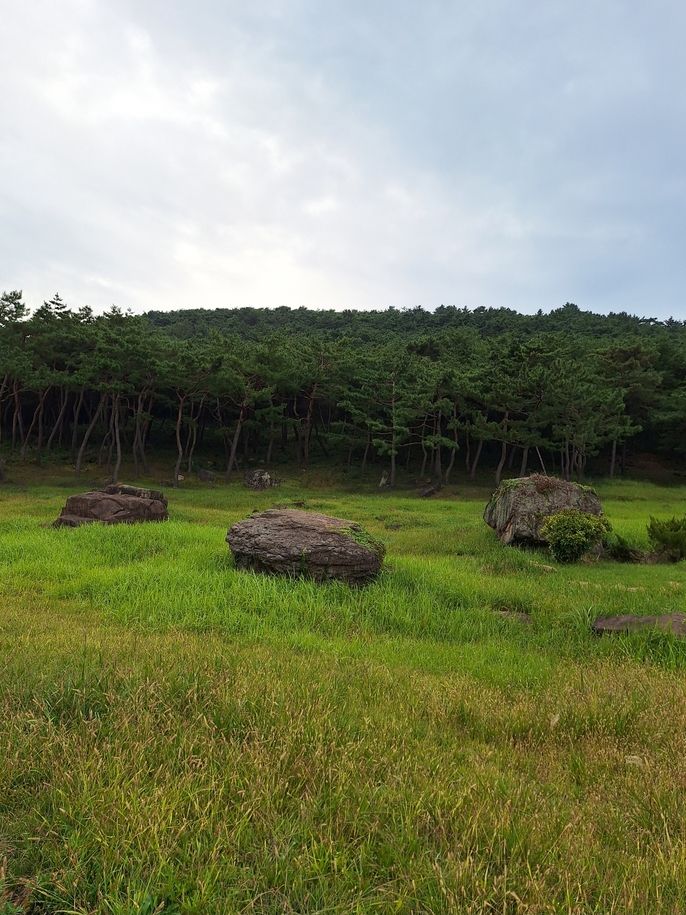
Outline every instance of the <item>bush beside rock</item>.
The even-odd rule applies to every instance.
[[[602,544],[610,529],[610,524],[604,516],[598,516],[573,509],[565,509],[545,519],[541,529],[541,534],[547,540],[551,554],[560,563],[576,562],[592,549]]]
[[[593,488],[551,477],[536,474],[531,476],[503,481],[491,497],[484,511],[484,521],[495,530],[503,544],[526,543],[540,545],[548,543],[541,528],[548,517],[566,509],[572,509],[592,515],[602,516],[602,508],[598,497]]]

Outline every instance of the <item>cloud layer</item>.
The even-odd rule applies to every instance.
[[[0,66],[0,288],[22,288],[33,305],[57,290],[73,305],[155,307],[258,305],[341,307],[504,305],[532,311],[574,301],[584,307],[686,317],[686,261],[683,252],[686,195],[683,37],[686,8],[676,0],[649,4],[495,0],[393,0],[225,0],[118,2],[99,0],[38,0],[30,4],[4,4]]]

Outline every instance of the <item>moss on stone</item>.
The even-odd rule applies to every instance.
[[[385,556],[386,550],[385,544],[379,539],[357,524],[355,527],[345,528],[339,529],[339,533],[343,534],[369,550],[381,559]]]

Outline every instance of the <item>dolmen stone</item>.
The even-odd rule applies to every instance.
[[[168,519],[167,500],[161,491],[135,487],[122,484],[112,484],[100,490],[69,496],[59,516],[52,525],[56,527],[78,527],[84,524],[94,523],[111,524],[125,524],[163,521]]]
[[[258,490],[267,489],[277,485],[276,479],[269,471],[262,469],[247,470],[244,475],[244,485],[251,489]]]
[[[491,497],[484,511],[484,521],[496,531],[503,544],[520,543],[539,545],[547,543],[540,530],[544,522],[550,516],[564,509],[573,509],[598,516],[602,514],[602,507],[598,496],[591,487],[553,477],[536,474],[530,476],[503,481]]]
[[[275,575],[306,576],[318,581],[337,579],[355,585],[363,584],[374,580],[380,572],[385,552],[384,545],[366,532],[357,522],[294,509],[270,509],[253,515],[231,526],[226,538],[235,559],[236,567]]]
[[[592,631],[597,634],[625,634],[646,629],[656,629],[674,634],[682,637],[686,636],[686,614],[680,613],[669,613],[658,615],[647,615],[641,616],[629,614],[598,618],[592,625]]]

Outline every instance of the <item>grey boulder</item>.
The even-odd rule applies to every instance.
[[[550,516],[564,509],[573,509],[598,516],[602,514],[602,507],[596,492],[590,487],[556,478],[537,475],[503,481],[491,497],[484,511],[484,521],[497,532],[499,538],[504,544],[519,543],[542,544],[547,543],[540,530],[544,522]]]
[[[383,544],[365,532],[361,526],[354,522],[321,514],[291,509],[271,509],[254,515],[231,526],[226,538],[233,554],[237,568],[279,575],[306,576],[318,581],[337,579],[352,584],[364,584],[376,578],[380,571],[385,551]]]

